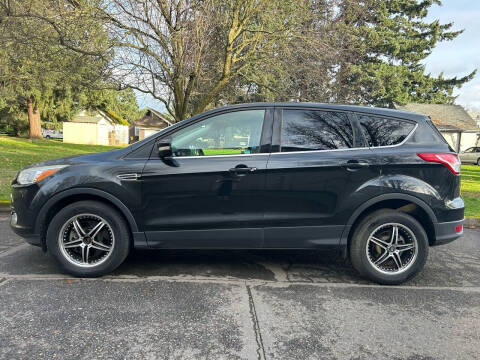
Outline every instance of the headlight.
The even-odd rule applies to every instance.
[[[17,183],[23,185],[30,184],[41,181],[43,179],[53,174],[59,170],[69,165],[53,165],[51,166],[45,166],[29,168],[24,170],[20,171],[17,177]]]

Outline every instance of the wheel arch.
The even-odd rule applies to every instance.
[[[76,188],[64,191],[50,198],[42,207],[36,220],[35,225],[36,233],[40,234],[42,248],[46,251],[46,244],[45,239],[46,231],[51,220],[58,210],[65,206],[78,201],[87,200],[95,200],[109,205],[119,211],[126,221],[131,233],[131,235],[138,232],[138,226],[131,212],[123,202],[113,195],[107,192],[98,189],[84,188]]]
[[[427,203],[420,199],[411,195],[399,193],[395,193],[391,194],[383,194],[369,200],[357,208],[350,217],[347,223],[341,239],[341,245],[350,245],[351,237],[356,226],[363,218],[374,211],[384,208],[398,210],[406,213],[414,217],[424,228],[428,236],[429,244],[433,245],[436,239],[435,228],[434,224],[437,222],[436,216]]]

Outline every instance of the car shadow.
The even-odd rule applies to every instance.
[[[115,275],[129,275],[142,277],[149,276],[215,278],[278,281],[313,282],[342,282],[357,283],[363,281],[338,251],[297,250],[165,250],[134,250],[123,264],[115,271]]]

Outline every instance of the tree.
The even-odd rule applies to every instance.
[[[276,0],[176,0],[156,1],[110,0],[101,2],[98,9],[100,18],[108,20],[109,31],[115,42],[115,70],[116,78],[125,85],[151,95],[162,102],[176,121],[203,111],[214,102],[222,90],[235,79],[249,73],[255,66],[260,65],[282,45],[282,39],[288,38],[290,26],[290,15],[295,3]]]
[[[79,99],[78,107],[84,109],[99,109],[108,113],[120,123],[127,125],[138,119],[141,115],[134,91],[130,88],[120,91],[113,89],[105,88],[107,89],[95,90],[89,90],[82,93]]]
[[[436,77],[426,73],[422,61],[428,56],[439,41],[451,41],[459,35],[462,31],[450,31],[453,23],[441,24],[437,21],[425,22],[429,8],[440,1],[392,0],[298,0],[295,25],[299,28],[291,32],[295,35],[292,41],[273,57],[275,63],[255,69],[247,82],[239,80],[225,93],[230,101],[311,101],[349,103],[388,107],[409,102],[430,103],[452,103],[455,99],[453,90],[471,79],[475,71],[463,77],[444,78],[443,74]]]
[[[454,87],[459,87],[474,77],[475,71],[463,77],[444,78],[442,74],[437,77],[425,73],[425,67],[422,61],[428,56],[439,41],[452,41],[463,31],[450,31],[453,23],[441,24],[436,20],[428,23],[425,19],[432,4],[442,4],[437,0],[424,0],[420,2],[416,0],[368,0],[360,2],[352,0],[343,0],[340,5],[338,31],[345,34],[345,48],[350,49],[339,63],[336,83],[335,100],[341,102],[352,102],[392,108],[396,104],[404,104],[408,102],[433,103],[451,103],[456,99],[452,94]]]
[[[388,107],[409,102],[449,103],[454,101],[453,90],[472,78],[475,72],[463,77],[446,78],[425,73],[423,61],[439,41],[453,40],[461,32],[451,31],[452,24],[425,21],[429,8],[441,2],[437,0],[202,0],[27,0],[0,0],[0,97],[11,112],[30,109],[31,136],[38,135],[38,115],[59,120],[68,119],[79,106],[100,108],[128,121],[136,117],[137,108],[132,91],[118,93],[100,88],[134,89],[151,95],[162,102],[175,122],[214,106],[236,102],[263,101],[314,101],[356,103]]]
[[[50,111],[59,116],[63,105],[72,97],[72,93],[91,86],[103,77],[109,61],[108,45],[103,24],[92,20],[86,7],[82,7],[82,1],[58,1],[54,2],[38,0],[21,1],[15,0],[0,0],[0,24],[2,36],[0,40],[0,95],[4,97],[6,106],[23,108],[27,109],[31,138],[42,138],[40,121],[41,105],[51,105]]]

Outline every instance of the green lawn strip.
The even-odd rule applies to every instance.
[[[230,149],[227,148],[223,149],[203,149],[204,154],[205,156],[220,155],[243,154],[242,153],[243,149]]]
[[[480,167],[473,165],[463,165],[461,173],[462,183],[462,192],[475,192],[480,193]]]
[[[465,212],[465,216],[467,217],[471,217],[480,218],[480,195],[479,193],[475,193],[464,192],[462,195],[466,207]]]
[[[16,174],[23,167],[46,160],[75,155],[106,151],[119,148],[120,147],[91,145],[67,144],[57,140],[34,140],[12,137],[0,136],[0,204],[9,203],[10,191],[10,185]]]
[[[461,194],[466,206],[465,213],[465,217],[471,217],[480,218],[480,166],[472,165],[462,165],[461,176]]]

